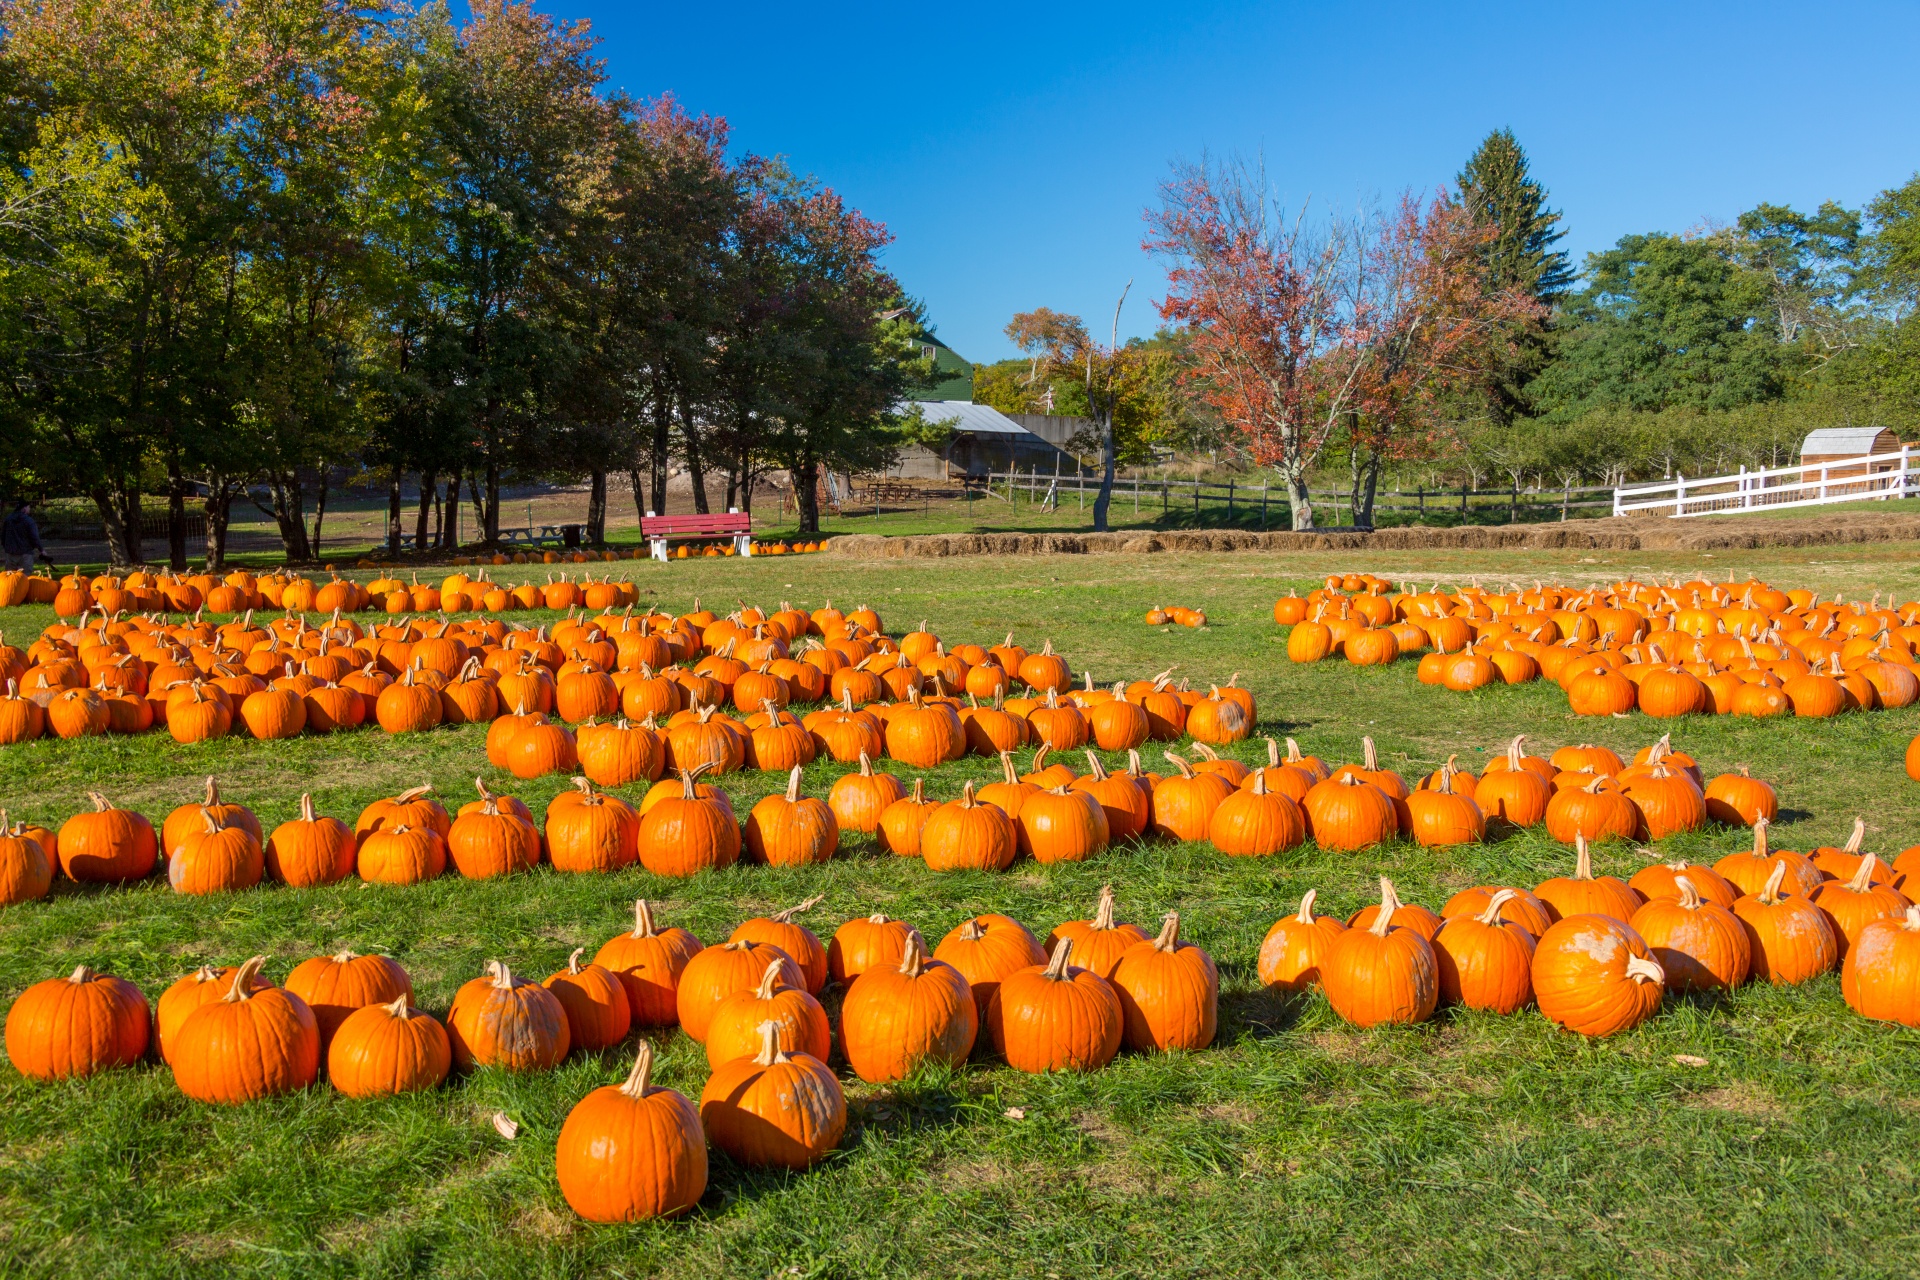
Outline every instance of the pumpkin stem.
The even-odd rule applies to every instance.
[[[1286,764],[1303,764],[1305,759],[1296,740],[1290,737],[1285,739],[1287,749]]]
[[[1008,786],[1018,786],[1019,779],[1011,752],[1004,750],[998,753],[1002,765],[1004,781]]]
[[[1518,735],[1510,742],[1507,754],[1509,770],[1517,771],[1522,768],[1522,744],[1526,735]]]
[[[757,1066],[768,1067],[789,1061],[789,1056],[779,1048],[780,1024],[772,1019],[759,1024],[758,1030],[761,1036],[761,1049],[754,1059]]]
[[[770,1000],[773,996],[780,978],[782,968],[785,961],[777,958],[769,964],[755,992],[755,998],[761,1000]]]
[[[1309,925],[1314,923],[1313,907],[1317,897],[1317,889],[1309,888],[1303,896],[1294,920],[1302,924]]]
[[[635,901],[635,926],[631,937],[646,938],[655,936],[655,928],[649,904],[644,898]]]
[[[1867,893],[1871,887],[1871,877],[1878,864],[1877,856],[1871,853],[1862,854],[1855,874],[1847,883],[1846,888],[1857,893]]]
[[[1693,911],[1700,909],[1705,903],[1692,880],[1683,874],[1675,878],[1675,885],[1681,895],[1677,904],[1686,910]]]
[[[1768,831],[1771,824],[1763,817],[1756,821],[1753,827],[1754,841],[1752,856],[1758,859],[1765,859],[1768,855]]]
[[[1093,751],[1089,750],[1086,753],[1089,763],[1089,777],[1096,782],[1107,780],[1108,775],[1106,769]]]
[[[1162,929],[1151,945],[1158,951],[1170,954],[1178,950],[1180,917],[1178,910],[1170,912],[1165,916]]]
[[[916,935],[908,935],[898,972],[915,979],[921,974],[926,957],[919,940]]]
[[[1281,764],[1281,757],[1278,742],[1273,738],[1268,736],[1265,740],[1268,748],[1269,767],[1278,768]]]
[[[974,942],[986,936],[987,931],[980,924],[977,919],[970,918],[961,925],[958,931],[960,937],[965,941]]]
[[[514,979],[509,967],[505,962],[489,961],[488,965],[493,978],[493,986],[499,990],[512,990],[514,986]]]
[[[859,777],[873,777],[872,764],[869,754],[863,750],[859,755]]]
[[[1387,877],[1381,876],[1380,880],[1381,892],[1381,903],[1375,919],[1369,931],[1378,937],[1386,937],[1391,928],[1392,915],[1402,906],[1392,883]]]
[[[649,1091],[649,1079],[653,1063],[653,1051],[650,1041],[642,1039],[639,1044],[634,1064],[626,1080],[620,1087],[620,1091],[630,1098],[637,1100],[644,1098]]]
[[[1572,879],[1577,880],[1593,880],[1593,876],[1590,851],[1583,833],[1576,832],[1576,867]]]
[[[768,919],[777,923],[790,923],[794,916],[809,910],[824,900],[825,894],[820,894],[807,899],[796,905],[772,914]]]
[[[1116,900],[1111,884],[1105,884],[1101,889],[1090,928],[1094,930],[1111,930],[1115,928],[1114,916]]]
[[[1192,766],[1189,762],[1169,751],[1163,753],[1165,759],[1176,766],[1183,778],[1191,778],[1195,776]]]
[[[917,806],[926,803],[923,793],[923,779],[915,778],[911,795],[911,803]]]
[[[975,806],[973,782],[969,779],[963,786],[962,796],[958,802],[963,809],[969,809]],[[916,780],[916,788],[918,785],[918,780]]]
[[[1363,736],[1363,767],[1370,772],[1378,771],[1377,753],[1375,744],[1371,736]]]
[[[92,981],[95,976],[95,971],[83,964],[76,967],[67,980],[75,984],[82,984]]]
[[[1787,863],[1783,859],[1777,861],[1758,898],[1764,905],[1776,905],[1780,900],[1780,892],[1787,870]]]
[[[791,770],[785,794],[785,798],[790,805],[798,802],[802,771],[802,767],[796,764]]]
[[[1269,794],[1269,790],[1266,783],[1266,770],[1261,770],[1253,772],[1250,790],[1252,794],[1262,796]]]
[[[584,951],[584,947],[577,948],[570,954],[568,962],[568,974],[578,975],[581,971],[579,960]]]
[[[1856,816],[1849,839],[1843,847],[1843,852],[1850,854],[1857,854],[1863,844],[1865,832],[1864,819]]]
[[[252,985],[264,964],[266,958],[262,955],[255,955],[246,960],[236,971],[228,993],[221,998],[223,1003],[243,1002],[250,998]]]
[[[205,783],[205,798],[202,805],[209,807],[216,805],[219,801],[216,780],[211,776],[207,776]]]
[[[1626,966],[1626,976],[1637,982],[1657,982],[1664,983],[1664,970],[1657,962],[1649,958],[1629,954]]]
[[[1503,888],[1496,891],[1491,898],[1486,909],[1476,919],[1481,923],[1490,926],[1498,926],[1501,922],[1501,914],[1506,903],[1515,899],[1517,895],[1513,890]]]
[[[1217,762],[1219,758],[1218,754],[1206,743],[1194,742],[1192,746],[1193,751],[1207,761]]]
[[[1041,975],[1049,980],[1057,981],[1069,979],[1070,956],[1072,947],[1072,939],[1062,938]]]
[[[403,994],[394,1000],[382,1006],[391,1014],[401,1021],[407,1021],[410,1017],[410,1011],[408,997]]]
[[[1030,772],[1035,773],[1041,772],[1044,766],[1044,760],[1051,748],[1051,744],[1043,742],[1036,751],[1033,757]]]

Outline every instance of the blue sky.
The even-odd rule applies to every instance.
[[[1140,250],[1142,215],[1175,158],[1260,154],[1278,194],[1343,207],[1449,181],[1488,129],[1512,126],[1561,211],[1575,258],[1633,231],[1682,231],[1708,218],[1726,221],[1763,199],[1809,207],[1828,197],[1856,205],[1920,169],[1920,115],[1913,96],[1920,51],[1920,6],[1908,4],[1387,4],[1108,3],[638,5],[597,0],[540,0],[543,11],[593,20],[613,84],[642,97],[672,90],[690,109],[727,116],[740,148],[784,155],[894,231],[886,263],[929,307],[943,339],[975,361],[1013,354],[1000,330],[1013,312],[1043,305],[1083,314],[1104,330],[1123,284],[1134,278],[1122,332],[1151,332],[1162,269]]]

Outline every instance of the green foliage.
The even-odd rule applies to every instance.
[[[1509,128],[1491,131],[1456,177],[1458,195],[1477,226],[1492,226],[1496,232],[1486,247],[1485,256],[1495,289],[1521,288],[1543,302],[1551,302],[1566,292],[1575,279],[1565,253],[1552,247],[1565,237],[1559,212],[1547,208],[1545,187],[1531,174],[1528,158]]]

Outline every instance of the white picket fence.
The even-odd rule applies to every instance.
[[[1677,474],[1672,480],[1615,488],[1612,514],[1619,516],[1640,512],[1654,512],[1680,517],[1894,499],[1920,495],[1920,477],[1913,468],[1909,445],[1896,452],[1753,471],[1743,468],[1738,474],[1692,479]]]

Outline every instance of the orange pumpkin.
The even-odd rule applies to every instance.
[[[1109,977],[1124,1014],[1126,1044],[1137,1051],[1200,1050],[1211,1044],[1217,1030],[1219,983],[1217,967],[1208,952],[1193,944],[1180,941],[1180,917],[1177,911],[1168,913],[1161,932],[1154,940],[1137,943],[1122,954]]]
[[[565,1059],[571,1045],[569,1024],[563,1004],[542,985],[515,977],[506,963],[487,961],[483,976],[467,982],[457,991],[448,1015],[448,1030],[453,1060],[462,1070],[483,1066],[519,1071],[551,1069]]]
[[[1359,1027],[1424,1021],[1432,1015],[1438,999],[1438,970],[1432,946],[1419,930],[1394,920],[1401,904],[1390,881],[1381,877],[1382,902],[1371,923],[1366,928],[1349,928],[1334,939],[1320,968],[1320,983],[1336,1013]]]
[[[753,1057],[733,1060],[715,1070],[700,1098],[700,1123],[710,1141],[740,1164],[804,1170],[837,1146],[847,1124],[844,1094],[834,1073],[818,1058],[805,1052],[789,1053],[780,1048],[778,1023],[763,1024],[760,1052]]]
[[[693,1208],[704,1193],[709,1172],[706,1145],[698,1111],[682,1093],[650,1085],[653,1054],[650,1043],[642,1041],[633,1067],[624,1083],[595,1089],[572,1108],[559,1134],[555,1159],[557,1180],[568,1203],[581,1217],[594,1222],[614,1223],[680,1215]]]
[[[1563,917],[1537,942],[1530,972],[1536,1000],[1542,1014],[1560,1026],[1587,1037],[1605,1037],[1637,1026],[1657,1011],[1664,991],[1664,970],[1651,957],[1646,943],[1629,925],[1608,915],[1578,914]]]
[[[1512,889],[1499,889],[1491,895],[1484,910],[1476,915],[1449,915],[1433,940],[1440,997],[1446,1003],[1502,1014],[1514,1013],[1532,1000],[1530,968],[1535,945],[1534,935],[1522,925],[1503,919],[1504,908],[1518,896]]]
[[[298,995],[277,987],[257,987],[254,982],[265,959],[256,955],[239,967],[226,994],[201,1006],[185,1019],[173,1037],[172,1063],[177,1087],[197,1101],[235,1104],[306,1088],[317,1077],[321,1046],[315,1015]]]
[[[1104,1066],[1116,1055],[1124,1035],[1124,1013],[1114,989],[1104,977],[1070,964],[1073,942],[1062,939],[1046,966],[1030,966],[1004,977],[988,1006],[988,1024],[995,1050],[1015,1069],[1032,1073],[1069,1070],[1084,1071]]]
[[[89,1077],[99,1071],[138,1062],[149,1044],[151,1016],[145,997],[135,985],[123,979],[97,973],[82,964],[66,977],[50,979],[30,986],[16,998],[7,1014],[4,1036],[7,1055],[14,1068],[28,1077],[45,1082]]]
[[[615,974],[628,995],[633,1024],[644,1027],[672,1026],[677,1020],[677,987],[688,962],[704,945],[690,931],[674,926],[657,930],[648,902],[642,899],[635,902],[635,923],[632,931],[618,935],[603,944],[593,961]]]

